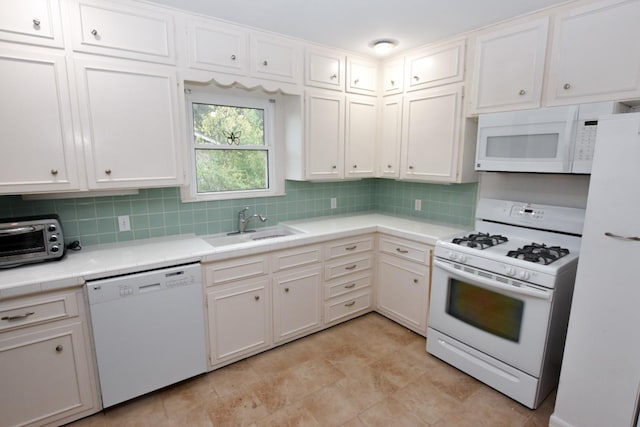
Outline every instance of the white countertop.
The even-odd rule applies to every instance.
[[[50,290],[81,285],[88,280],[199,261],[207,262],[315,243],[366,233],[380,232],[433,245],[438,239],[460,232],[464,228],[378,214],[365,214],[346,216],[323,217],[280,223],[294,230],[299,234],[270,239],[243,242],[237,244],[215,247],[203,240],[208,236],[198,237],[192,235],[143,240],[116,244],[89,246],[77,252],[69,251],[62,260],[14,268],[0,271],[0,299]]]

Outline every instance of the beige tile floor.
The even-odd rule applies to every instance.
[[[426,353],[424,338],[375,313],[372,313],[209,373],[117,406],[69,425],[73,427],[140,426],[345,426],[411,426],[534,427],[547,426],[555,400],[554,393],[534,412]]]

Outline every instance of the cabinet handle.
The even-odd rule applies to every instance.
[[[51,175],[55,175],[54,176],[58,174],[58,170],[56,169],[51,169],[51,172],[50,170]]]
[[[413,77],[416,82],[420,80],[419,76],[413,76]]]
[[[264,60],[262,64],[264,65],[262,66],[268,66],[268,61],[266,60]]]
[[[332,80],[336,79],[337,77],[337,73],[336,75],[335,73],[331,75],[330,78]]]
[[[565,90],[569,90],[571,88],[571,84],[567,83],[566,82],[563,86],[563,87]]]
[[[4,320],[11,321],[24,319],[30,316],[36,314],[33,312],[27,312],[25,313],[20,315],[6,316],[2,317],[0,320]]]
[[[230,59],[234,61],[237,59],[236,55],[234,54],[232,55],[231,55]]]
[[[519,95],[522,96],[526,94],[526,91],[523,89],[522,89],[519,91]]]
[[[34,27],[40,27],[41,23],[41,21],[39,19],[35,18],[32,20]]]
[[[354,246],[345,247],[345,250],[349,251],[354,250],[357,248],[357,245],[352,245]]]
[[[632,241],[640,241],[640,237],[636,236],[623,236],[615,234],[609,232],[605,232],[604,234],[605,236],[621,240]]]
[[[288,293],[290,289],[287,287],[285,288],[284,289],[285,293]]]
[[[356,264],[349,266],[345,267],[346,270],[352,270],[356,268],[358,266]]]
[[[57,353],[58,352],[62,352],[64,348],[62,345],[57,345],[55,349]]]
[[[351,283],[353,284],[345,285],[344,288],[349,289],[351,289],[355,287],[356,285],[356,283]]]
[[[92,28],[91,33],[94,37],[97,37],[98,33],[99,32],[95,29],[93,29]]]
[[[396,248],[396,251],[400,253],[405,254],[409,252],[409,251],[404,249],[398,248]]]
[[[257,301],[261,300],[260,299],[260,296],[256,295],[255,297],[254,295],[254,300]]]
[[[105,174],[109,175],[113,172],[112,171],[111,169],[105,169]]]
[[[350,301],[352,302],[346,303],[343,305],[346,307],[350,307],[354,305],[355,305],[355,301]]]

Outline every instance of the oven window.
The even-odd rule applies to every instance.
[[[524,303],[520,300],[512,298],[496,292],[491,291],[454,279],[450,279],[447,307],[447,313],[466,323],[490,333],[514,342],[519,342],[524,308]]]
[[[36,232],[23,233],[15,235],[8,235],[0,237],[0,256],[7,256],[42,252],[46,252],[44,238],[44,234],[41,230]]]

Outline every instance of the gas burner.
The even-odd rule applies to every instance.
[[[530,245],[526,245],[521,248],[507,252],[507,256],[539,264],[547,265],[569,254],[569,250],[558,246],[547,246],[543,244],[533,243]]]
[[[480,249],[484,249],[495,246],[508,241],[507,237],[500,235],[491,235],[487,233],[474,233],[458,238],[453,238],[452,243],[463,246]]]

